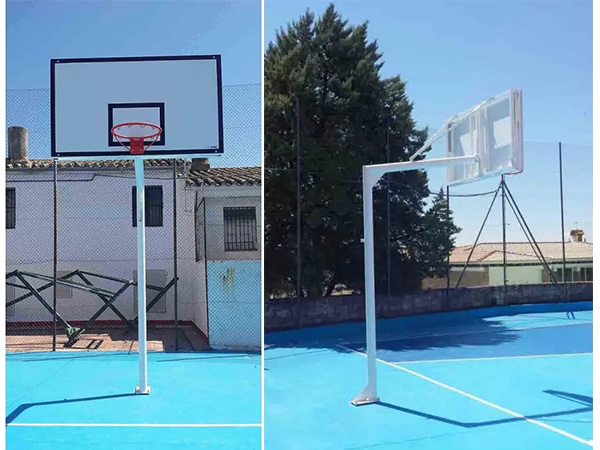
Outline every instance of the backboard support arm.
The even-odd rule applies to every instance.
[[[373,204],[373,189],[384,174],[388,173],[424,169],[433,167],[458,165],[472,163],[478,160],[478,156],[460,156],[434,159],[363,166],[363,220],[365,271],[365,297],[367,368],[367,384],[358,396],[353,399],[351,403],[356,406],[377,403],[379,399],[377,391],[376,322],[374,255]]]

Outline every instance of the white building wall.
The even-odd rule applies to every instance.
[[[205,269],[204,265],[196,260],[195,237],[195,192],[191,189],[185,187],[185,180],[181,178],[178,182],[177,238],[178,244],[178,275],[179,279],[178,290],[178,297],[182,299],[181,292],[185,292],[184,298],[183,308],[192,314],[194,323],[204,335],[208,337],[208,320],[206,292]]]
[[[261,307],[261,186],[218,186],[200,189],[186,186],[182,178],[177,181],[178,301],[178,319],[184,321],[192,321],[208,338],[213,349],[260,349]],[[132,222],[132,188],[135,183],[133,170],[74,170],[60,169],[59,176],[58,270],[62,273],[77,269],[129,280],[134,278],[137,267],[137,234]],[[7,271],[18,269],[53,276],[53,172],[37,170],[8,171],[6,186],[16,188],[16,228],[7,230]],[[146,186],[162,185],[163,199],[163,226],[146,228],[147,267],[149,271],[164,271],[167,282],[173,277],[173,246],[172,169],[150,169],[146,168]],[[256,210],[256,250],[231,252],[224,249],[223,208],[254,206]],[[70,298],[58,298],[58,311],[67,321],[86,321],[104,304],[95,294],[73,289]],[[53,317],[35,298],[29,298],[11,307],[9,321],[32,321],[49,322]],[[206,236],[208,261],[196,260],[196,218],[197,198],[206,201]],[[137,316],[135,288],[130,286],[114,304],[128,319]],[[174,321],[173,291],[172,287],[167,294],[165,310],[148,312],[148,321]],[[114,291],[121,287],[119,283],[93,279],[95,285]],[[107,310],[98,321],[120,320],[112,311]],[[229,274],[236,273],[234,286],[228,281],[222,284],[223,273]],[[9,299],[25,293],[18,289],[7,289]],[[42,296],[51,302],[52,292],[49,288]],[[155,291],[149,291],[149,301]],[[45,282],[33,283],[38,287]]]
[[[536,284],[544,282],[543,275],[544,271],[542,266],[515,266],[507,265],[507,284]],[[503,285],[503,269],[501,265],[499,266],[489,266],[489,281],[490,285]],[[592,264],[580,263],[567,263],[566,265],[567,269],[572,269],[578,273],[583,267],[592,267]],[[550,267],[552,271],[556,271],[558,268],[562,269],[562,264],[551,264]]]
[[[259,350],[261,346],[261,318],[262,314],[261,239],[262,234],[261,211],[261,193],[260,186],[204,187],[198,190],[198,203],[205,207],[206,233],[206,258],[208,293],[208,312],[209,344],[212,349],[235,350]],[[256,249],[251,251],[225,251],[224,209],[230,207],[254,207],[256,212]]]
[[[132,188],[135,184],[133,171],[80,170],[70,171],[64,169],[59,171],[58,271],[82,270],[132,280],[137,264],[136,229],[132,224]],[[51,171],[25,170],[7,172],[7,186],[16,188],[16,228],[7,230],[7,271],[16,269],[25,270],[52,276],[53,244],[53,188]],[[184,180],[178,180],[179,187],[178,206],[178,262],[179,284],[178,288],[179,320],[203,322],[196,317],[196,303],[204,301],[204,276],[198,276],[199,266],[195,261],[194,240],[193,205],[186,205],[186,197],[183,193]],[[161,185],[163,190],[163,226],[146,228],[147,266],[149,270],[165,270],[167,282],[173,277],[172,170],[146,169],[146,186]],[[58,311],[68,320],[88,320],[102,305],[101,300],[93,294],[74,289],[72,298],[58,299]],[[30,298],[15,305],[14,314],[8,320],[50,320],[51,316],[37,300]],[[130,287],[114,304],[127,318],[136,316],[134,288]],[[166,295],[166,312],[149,312],[148,320],[173,320],[173,288]],[[98,281],[97,286],[115,290],[121,285],[114,282]],[[109,309],[99,320],[119,320]],[[51,289],[44,297],[51,298]]]
[[[206,206],[206,222],[207,232],[206,253],[209,261],[241,260],[261,260],[261,232],[262,228],[261,195],[260,186],[226,186],[205,188],[200,191],[200,195],[205,198]],[[256,214],[256,250],[250,251],[225,251],[224,209],[234,207],[254,207]]]
[[[531,284],[542,283],[542,270],[541,266],[507,266],[507,284]],[[503,270],[502,266],[491,266],[489,269],[489,279],[490,285],[503,285]]]

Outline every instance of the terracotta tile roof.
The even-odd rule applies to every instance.
[[[190,171],[187,180],[188,184],[210,186],[233,185],[260,185],[262,177],[261,167],[216,168],[200,171]]]
[[[227,186],[260,185],[262,177],[260,166],[249,167],[211,168],[206,170],[198,171],[190,171],[187,175],[187,184],[198,186]],[[72,161],[58,160],[58,169],[133,169],[133,160],[128,160],[80,161]],[[27,169],[36,170],[48,170],[53,168],[53,159],[30,159],[22,161],[13,161],[6,159],[6,171]],[[154,160],[146,160],[145,165],[150,168],[166,168],[171,167],[172,159],[156,159]],[[181,164],[183,160],[178,160]]]
[[[78,161],[58,160],[58,169],[64,169],[69,168],[73,169],[102,168],[111,169],[134,168],[133,160],[100,160]],[[53,166],[53,159],[28,159],[20,161],[12,161],[6,158],[6,170],[15,169],[51,169]],[[146,160],[145,165],[148,167],[171,167],[172,160],[168,159],[156,159],[154,160]]]
[[[470,264],[488,265],[501,264],[503,260],[503,247],[502,243],[481,243],[476,246],[471,257]],[[534,252],[531,246],[528,242],[512,242],[507,243],[506,258],[508,263],[536,263],[539,261]],[[593,244],[586,242],[574,242],[570,241],[565,243],[565,253],[567,261],[593,261]],[[538,242],[541,251],[547,261],[562,261],[562,242]],[[464,264],[467,260],[469,254],[473,246],[470,245],[456,247],[452,253],[450,259],[451,264]]]

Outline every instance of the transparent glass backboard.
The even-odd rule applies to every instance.
[[[455,185],[503,174],[518,173],[523,170],[522,100],[521,90],[512,90],[487,100],[476,107],[451,119],[448,123],[448,135],[446,152],[448,157],[476,155],[480,157],[477,162],[447,168],[447,179],[448,185]]]

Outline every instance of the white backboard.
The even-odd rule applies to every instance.
[[[51,155],[55,157],[67,159],[71,157],[106,157],[128,155],[129,151],[113,138],[111,131],[112,126],[125,122],[150,122],[160,126],[164,130],[157,141],[146,151],[146,155],[183,156],[221,154],[223,150],[223,116],[221,70],[220,55],[167,56],[114,58],[51,59]]]
[[[478,162],[449,167],[447,171],[447,181],[449,185],[455,185],[494,176],[522,172],[523,166],[522,94],[520,90],[511,90],[481,103],[467,112],[459,114],[447,122],[447,132],[446,152],[448,157],[478,155]]]

